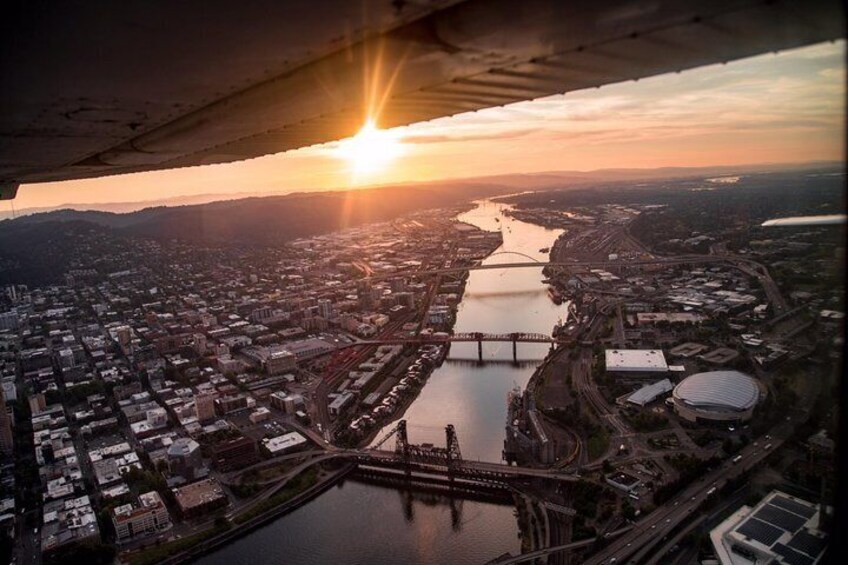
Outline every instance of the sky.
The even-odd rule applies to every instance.
[[[641,168],[806,162],[845,159],[845,41],[838,41],[739,61],[539,99],[398,128],[391,133],[398,141],[395,159],[368,173],[356,169],[337,142],[236,163],[74,181],[22,185],[14,204],[17,209],[65,204],[149,201],[199,194],[265,193],[274,194],[308,190],[345,189],[360,186],[513,173],[614,168]]]

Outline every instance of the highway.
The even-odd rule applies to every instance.
[[[784,423],[772,430],[773,438],[760,437],[737,453],[743,457],[741,461],[735,464],[730,460],[725,461],[722,465],[688,486],[683,491],[637,523],[631,531],[585,561],[586,565],[598,565],[602,563],[622,563],[629,559],[628,563],[635,564],[648,555],[652,548],[698,508],[707,497],[706,493],[710,488],[715,487],[720,490],[728,480],[732,479],[753,468],[780,446],[791,433],[791,426]],[[772,443],[772,449],[763,450],[764,444]]]
[[[578,541],[525,553],[514,557],[488,562],[492,565],[508,565],[526,562],[555,553],[591,546],[598,539],[594,537]],[[627,526],[606,534],[610,538],[623,534],[630,530],[633,526]]]

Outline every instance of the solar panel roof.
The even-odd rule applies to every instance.
[[[780,529],[767,523],[753,517],[750,518],[737,529],[737,532],[749,538],[769,546],[779,539],[784,532]]]
[[[793,533],[797,531],[806,523],[806,519],[772,504],[766,504],[758,511],[753,515],[759,519]]]
[[[778,543],[772,548],[774,552],[783,557],[786,563],[790,565],[811,565],[815,560],[807,556],[788,547],[781,543]]]
[[[826,549],[827,543],[826,539],[815,536],[806,531],[802,531],[797,533],[793,539],[789,541],[788,546],[794,549],[807,554],[815,558]]]
[[[777,495],[770,500],[770,504],[772,504],[809,519],[815,514],[815,509],[809,507],[798,502],[781,495]]]

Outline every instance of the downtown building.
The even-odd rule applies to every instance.
[[[161,532],[170,529],[172,525],[169,513],[160,496],[156,491],[152,491],[138,496],[138,504],[128,504],[117,507],[113,510],[112,519],[116,534],[119,543],[127,541],[137,537]]]
[[[792,565],[816,565],[822,561],[827,545],[827,535],[823,533],[822,520],[825,514],[817,505],[779,491],[773,491],[754,507],[743,506],[710,532],[710,538],[717,557],[722,565],[761,565],[769,564]]]

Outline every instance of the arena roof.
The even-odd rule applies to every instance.
[[[679,383],[673,391],[674,398],[691,407],[703,409],[712,409],[726,411],[745,411],[756,405],[759,399],[759,388],[756,382],[749,376],[737,371],[710,371],[691,375]]]

